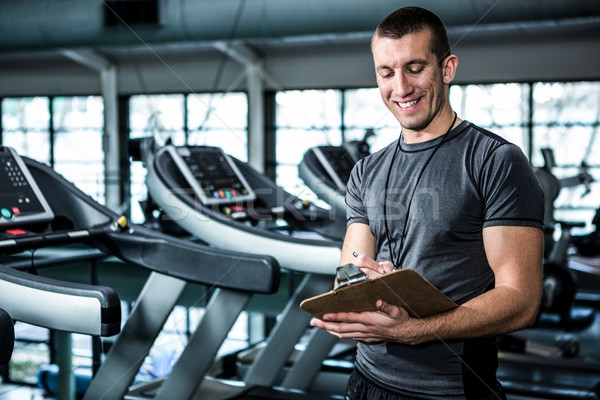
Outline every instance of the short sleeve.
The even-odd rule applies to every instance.
[[[497,148],[485,161],[481,172],[480,185],[484,208],[484,227],[501,225],[543,227],[544,207],[544,195],[541,187],[527,159],[519,147],[513,144],[504,144]]]
[[[345,200],[346,206],[347,226],[353,223],[360,222],[368,225],[369,221],[367,214],[366,207],[364,201],[364,190],[362,184],[362,180],[364,169],[364,159],[361,159],[352,169],[349,180],[347,184]]]

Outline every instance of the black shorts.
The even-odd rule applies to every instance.
[[[391,391],[382,387],[371,381],[356,369],[350,375],[346,388],[346,394],[343,400],[422,400],[427,398],[416,398]],[[494,391],[481,397],[475,397],[469,396],[467,400],[506,400],[506,396],[500,383],[497,381],[497,386]]]

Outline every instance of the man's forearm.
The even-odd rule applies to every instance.
[[[514,331],[530,325],[535,321],[539,303],[539,298],[534,298],[528,293],[523,293],[516,289],[507,285],[501,285],[471,300],[455,309],[421,319],[411,318],[399,327],[396,333],[396,340],[404,343],[417,344],[435,340],[458,340],[484,336],[490,336]]]

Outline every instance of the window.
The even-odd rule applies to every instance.
[[[304,185],[298,175],[298,166],[302,159],[303,154],[311,147],[321,145],[342,145],[341,118],[341,92],[337,90],[307,90],[305,91],[283,91],[276,94],[276,136],[275,140],[276,154],[276,182],[288,192],[303,199],[316,200],[316,196]]]
[[[159,146],[165,145],[169,139],[173,145],[206,145],[222,147],[226,153],[247,162],[247,99],[245,93],[209,94],[140,95],[131,97],[129,103],[130,138],[153,137]],[[148,197],[145,181],[147,172],[143,162],[130,162],[131,196],[131,220],[136,223],[143,223],[145,219],[144,213],[140,206]]]
[[[72,182],[80,189],[103,204],[105,195],[104,174],[104,155],[102,146],[103,122],[103,102],[101,97],[88,96],[86,97],[60,97],[8,98],[2,100],[2,144],[13,148],[20,154],[50,165],[59,173]]]
[[[50,100],[46,97],[36,97],[32,98],[7,98],[2,101],[2,145],[14,148],[19,154],[24,155],[39,161],[50,164]]]
[[[394,117],[383,104],[377,87],[370,89],[361,89],[344,91],[344,136],[346,141],[363,140],[367,129],[372,129],[377,134],[368,141],[371,152],[379,150],[398,138],[400,131],[400,127],[397,121]]]
[[[247,129],[248,107],[246,95],[242,93],[232,93],[228,94],[193,94],[188,96],[188,136],[187,143],[193,145],[205,145],[221,147],[227,153],[243,161],[248,161],[247,138]]]
[[[528,130],[529,106],[528,100],[529,94],[529,85],[525,84],[508,83],[506,84],[451,86],[450,92],[451,104],[460,117],[501,136],[520,147],[527,155],[530,147]]]
[[[587,171],[596,181],[586,186],[581,184],[570,187],[563,188],[555,202],[555,216],[557,220],[590,222],[596,210],[600,205],[600,144],[598,137],[600,127],[600,82],[555,83],[537,83],[533,85],[533,165],[542,166],[541,148],[551,148],[554,154],[555,166],[552,172],[561,180],[583,173],[582,162],[588,166]]]
[[[104,153],[102,144],[104,120],[103,101],[101,97],[58,97],[53,99],[54,160],[54,169],[60,174],[72,182],[80,189],[101,203],[105,203],[105,178]]]
[[[582,82],[566,83],[554,82],[550,83],[510,83],[479,85],[453,85],[450,89],[451,104],[461,117],[495,133],[518,145],[530,159],[533,167],[542,167],[543,161],[541,149],[548,147],[554,151],[556,165],[552,172],[560,179],[580,175],[582,162],[587,165],[587,172],[596,180],[588,185],[578,185],[563,189],[555,203],[557,219],[588,222],[587,230],[593,229],[589,224],[600,203],[600,143],[597,138],[600,128],[600,82]],[[371,151],[377,151],[397,138],[400,130],[398,123],[382,104],[377,87],[364,89],[283,91],[276,94],[276,141],[277,183],[296,196],[314,201],[316,197],[299,179],[297,169],[304,153],[311,146],[328,144],[335,145],[363,138],[369,128],[376,134],[368,140]]]

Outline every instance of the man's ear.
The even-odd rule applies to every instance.
[[[442,65],[443,79],[445,84],[450,84],[453,80],[455,76],[458,64],[458,57],[454,55],[450,55],[443,61]]]

